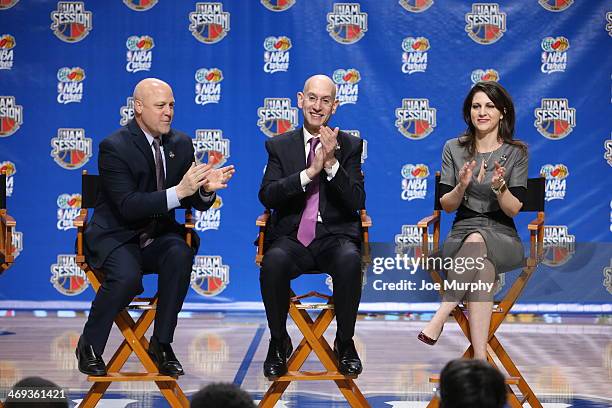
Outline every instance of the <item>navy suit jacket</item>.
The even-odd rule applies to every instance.
[[[157,221],[155,231],[156,236],[169,232],[184,233],[183,226],[175,221],[175,210],[168,211],[166,191],[157,191],[155,164],[152,149],[137,122],[133,120],[103,140],[99,145],[98,167],[100,178],[100,186],[93,216],[84,233],[86,254],[91,267],[100,268],[112,250],[139,235],[152,220]],[[162,136],[166,169],[165,187],[170,188],[178,184],[194,160],[194,151],[191,138],[182,132],[173,130]],[[207,210],[214,201],[214,197],[206,204],[197,193],[181,200],[181,206],[187,208],[193,207],[201,211]],[[196,252],[199,245],[199,240],[195,232],[193,246]]]
[[[265,146],[268,153],[268,162],[259,192],[259,199],[266,208],[273,210],[267,227],[266,240],[268,244],[281,236],[295,235],[297,231],[306,200],[306,194],[301,187],[300,172],[306,168],[306,159],[302,127],[293,131],[276,136],[266,141]],[[360,223],[359,210],[365,208],[365,194],[363,177],[361,167],[362,139],[341,131],[337,139],[340,149],[334,152],[340,166],[335,176],[329,182],[325,170],[320,173],[320,186],[319,209],[323,223],[331,234],[343,234],[356,241],[360,241]]]

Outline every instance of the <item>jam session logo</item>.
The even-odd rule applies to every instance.
[[[611,259],[610,264],[610,265],[604,268],[602,272],[603,272],[604,278],[603,283],[604,289],[605,287],[608,292],[608,293],[612,294],[612,261]]]
[[[206,44],[213,44],[218,42],[225,38],[230,28],[230,12],[224,12],[222,3],[196,3],[196,11],[189,14],[189,18],[190,24],[189,29],[194,37],[199,41]]]
[[[536,118],[534,125],[540,133],[545,137],[552,140],[558,140],[563,138],[571,133],[576,124],[576,112],[575,108],[570,108],[567,98],[541,98],[541,107],[533,110]]]
[[[14,182],[14,177],[13,177],[16,172],[16,167],[14,163],[10,161],[2,161],[0,164],[0,174],[6,174],[6,193],[7,197],[11,197],[13,192]]]
[[[292,7],[295,4],[296,0],[260,0],[261,4],[269,10],[276,12],[280,12],[285,11]]]
[[[606,19],[607,23],[606,26],[606,30],[611,37],[612,35],[612,11],[606,13]]]
[[[61,231],[66,231],[70,229],[75,228],[74,221],[78,216],[80,212],[82,200],[81,194],[76,193],[74,194],[68,194],[64,193],[59,195],[57,199],[57,204],[58,208],[57,215],[58,220],[57,225],[57,229]]]
[[[0,96],[0,138],[10,136],[18,130],[23,123],[23,106],[16,104],[14,96]]]
[[[553,164],[547,164],[541,167],[540,174],[544,174],[546,179],[545,192],[545,201],[564,199],[566,194],[566,180],[569,175],[569,171],[566,165],[562,164],[551,165]]]
[[[363,143],[362,146],[361,163],[363,164],[367,158],[367,148],[368,144],[366,139],[362,139]],[[344,132],[345,132],[356,137],[361,138],[359,130],[344,130]]]
[[[85,273],[76,263],[76,255],[69,255],[61,254],[57,256],[57,263],[51,265],[50,271],[52,275],[50,280],[56,290],[61,293],[68,296],[74,296],[83,292],[88,286],[88,282],[86,278]]]
[[[133,10],[138,11],[146,11],[150,9],[156,5],[158,1],[159,0],[123,0],[123,3],[128,7]]]
[[[133,97],[127,97],[126,101],[126,105],[122,106],[120,109],[120,114],[121,118],[119,123],[121,126],[125,126],[128,122],[134,118],[134,102]]]
[[[199,105],[204,105],[212,103],[219,103],[221,96],[221,82],[224,78],[221,70],[217,68],[201,68],[196,71],[195,76],[196,83],[195,86],[195,103]]]
[[[224,265],[221,256],[196,256],[193,264],[191,278],[191,287],[199,294],[206,297],[210,297],[218,295],[226,288],[229,283],[229,275],[230,269],[228,265]]]
[[[51,13],[51,17],[52,21],[51,28],[56,36],[61,40],[65,42],[72,43],[81,41],[88,35],[92,28],[92,12],[85,10],[84,2],[73,2],[59,1],[57,5],[57,9]]]
[[[347,104],[354,104],[357,102],[359,94],[359,84],[361,77],[359,71],[353,68],[347,69],[339,69],[335,70],[332,76],[333,80],[336,85],[337,91],[336,97],[338,100],[340,106]]]
[[[126,41],[127,52],[126,57],[127,61],[126,66],[126,71],[133,73],[143,71],[150,71],[152,64],[152,50],[155,46],[153,38],[147,35],[142,36],[130,36]]]
[[[404,254],[415,258],[419,258],[423,256],[422,245],[422,235],[420,230],[417,225],[411,224],[402,225],[400,233],[395,235],[395,249],[397,254]],[[433,241],[429,240],[428,245],[429,251],[433,250]]]
[[[58,82],[57,89],[58,93],[57,102],[61,104],[75,103],[79,103],[82,101],[83,93],[83,81],[85,78],[85,71],[79,67],[67,68],[69,67],[63,67],[58,70],[57,75]]]
[[[195,153],[195,158],[198,163],[212,163],[215,169],[224,165],[230,156],[230,140],[226,138],[223,138],[223,132],[219,129],[196,129],[195,133],[195,137],[192,141]]]
[[[429,175],[429,169],[427,165],[423,164],[406,164],[401,168],[402,182],[402,188],[401,199],[404,200],[411,201],[415,199],[425,199],[427,192],[427,178]]]
[[[333,6],[333,11],[327,14],[327,30],[332,38],[336,41],[342,44],[353,44],[360,40],[368,30],[367,17],[367,13],[361,12],[359,3],[335,3]]]
[[[265,39],[263,44],[265,52],[264,53],[264,65],[263,69],[265,73],[286,72],[289,68],[290,56],[289,49],[293,46],[290,38],[283,36],[278,37],[270,36]]]
[[[498,82],[501,78],[497,70],[491,69],[487,69],[485,70],[481,69],[477,69],[471,72],[471,80],[473,85],[479,82],[486,81],[494,81]]]
[[[13,230],[12,236],[12,240],[13,254],[15,260],[23,250],[23,233],[15,230]]]
[[[611,167],[612,165],[612,137],[611,139],[604,141],[604,149],[605,147],[604,158]]]
[[[506,13],[500,12],[498,3],[473,3],[471,12],[466,13],[465,17],[466,25],[465,30],[470,38],[474,41],[480,44],[487,45],[497,42],[503,35],[506,30]]]
[[[432,132],[436,126],[436,108],[429,108],[429,99],[423,99],[403,98],[401,107],[396,109],[396,120],[395,125],[400,133],[406,137],[413,140],[419,140],[424,138]]]
[[[428,58],[428,54],[427,52],[430,48],[430,44],[428,39],[424,37],[408,37],[403,39],[402,44],[403,53],[402,56],[402,67],[401,69],[403,73],[412,74],[418,72],[425,72],[427,68]]]
[[[85,137],[85,131],[81,128],[60,128],[57,132],[57,136],[51,139],[51,144],[52,148],[51,155],[56,163],[65,169],[74,170],[80,168],[88,162],[92,155],[92,139]]]
[[[566,38],[561,36],[556,38],[550,37],[544,38],[541,43],[541,47],[543,51],[541,57],[541,73],[550,74],[554,72],[565,72],[567,65],[567,54],[566,52],[570,46],[569,40]]]
[[[19,2],[19,0],[0,0],[0,10],[5,10],[11,8]]]
[[[428,9],[434,2],[434,0],[399,0],[399,4],[405,9],[410,12],[416,13],[420,13]]]
[[[221,218],[221,212],[220,210],[223,205],[223,201],[220,195],[217,194],[215,201],[209,209],[205,211],[201,211],[195,210],[194,214],[195,222],[195,229],[198,231],[214,230],[218,230],[220,226]]]
[[[557,12],[563,11],[568,8],[573,4],[574,0],[539,0],[539,4],[548,11]]]
[[[544,248],[543,263],[548,266],[555,267],[565,264],[572,257],[575,252],[575,236],[570,234],[569,234],[567,225],[545,225],[544,229],[543,250]]]
[[[4,34],[0,36],[0,70],[3,69],[9,70],[13,68],[14,54],[13,48],[17,45],[15,39],[12,35],[8,34]]]
[[[298,109],[291,106],[291,100],[288,98],[265,98],[263,107],[258,108],[257,112],[259,118],[257,125],[264,134],[269,137],[273,137],[278,135],[295,129],[298,123]]]

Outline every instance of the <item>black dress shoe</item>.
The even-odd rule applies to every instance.
[[[93,376],[102,376],[107,375],[106,366],[101,356],[96,354],[92,346],[86,343],[82,335],[79,339],[75,352],[78,363],[78,367],[79,371],[85,374]]]
[[[148,353],[156,364],[158,368],[159,373],[168,376],[176,377],[184,374],[182,366],[175,355],[170,344],[168,343],[162,343],[158,342],[156,337],[151,337],[149,345]]]
[[[341,342],[336,339],[334,342],[334,352],[336,353],[340,373],[346,375],[359,375],[362,371],[362,364],[355,348],[353,340]]]
[[[264,374],[268,379],[273,380],[287,373],[287,360],[293,351],[290,337],[287,337],[281,341],[272,338],[270,341],[267,355],[264,364]]]

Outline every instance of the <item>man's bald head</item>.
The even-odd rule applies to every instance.
[[[158,137],[169,132],[174,112],[174,99],[171,87],[164,81],[154,78],[147,78],[140,81],[136,86],[133,91],[135,119],[142,130],[154,137]]]
[[[318,134],[321,126],[326,126],[338,107],[338,102],[336,99],[336,86],[330,77],[320,74],[309,77],[305,82],[303,91],[298,93],[298,107],[303,110],[304,126],[311,134]]]
[[[310,77],[305,81],[303,89],[303,93],[306,95],[311,87],[323,87],[328,89],[331,93],[332,98],[335,99],[336,93],[336,87],[332,79],[326,75],[322,74],[318,74]]]
[[[171,87],[165,82],[159,79],[155,78],[145,78],[139,82],[135,87],[133,93],[133,98],[143,101],[142,100],[147,97],[155,90],[161,88],[168,88],[172,93]]]

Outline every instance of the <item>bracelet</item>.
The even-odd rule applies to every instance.
[[[502,181],[499,187],[495,188],[492,184],[491,187],[491,188],[495,194],[499,196],[507,190],[507,186],[504,179],[502,177]]]

